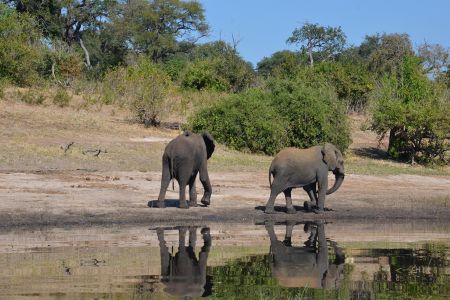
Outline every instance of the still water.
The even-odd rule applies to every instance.
[[[75,229],[61,229],[23,230],[0,232],[0,299],[192,299],[206,297],[213,299],[450,299],[450,235],[448,226],[424,224],[328,224],[311,222],[307,223],[277,223],[268,222],[259,225],[219,224],[173,227],[99,227]]]

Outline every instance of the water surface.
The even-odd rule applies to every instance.
[[[448,226],[407,224],[347,224],[301,223],[267,223],[258,225],[226,224],[214,224],[200,226],[158,227],[101,227],[77,229],[53,229],[12,231],[0,233],[0,298],[9,299],[178,299],[207,297],[213,299],[450,299],[450,236]]]

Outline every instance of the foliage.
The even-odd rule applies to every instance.
[[[444,48],[442,45],[436,44],[430,44],[425,42],[425,43],[419,46],[418,51],[418,55],[421,59],[426,72],[431,75],[435,78],[439,78],[444,72],[448,70],[448,67],[450,63],[450,55],[449,50]]]
[[[273,53],[270,57],[265,57],[257,64],[257,68],[258,74],[266,78],[270,76],[281,78],[293,78],[301,66],[304,66],[306,61],[306,57],[300,53],[285,50]]]
[[[292,44],[300,44],[308,54],[311,67],[314,63],[313,51],[316,52],[318,60],[325,60],[341,52],[343,49],[346,42],[346,38],[345,34],[340,27],[322,26],[318,24],[313,24],[306,22],[303,26],[294,30],[290,38],[288,38],[287,43]]]
[[[157,126],[170,108],[169,97],[173,87],[167,74],[162,71],[158,66],[152,63],[145,57],[139,60],[137,64],[127,67],[119,67],[107,73],[103,83],[103,102],[108,104],[115,103],[119,105],[126,106],[132,111],[138,121],[148,126]]]
[[[218,72],[220,61],[207,59],[207,60],[196,61],[192,63],[188,66],[186,71],[182,80],[182,86],[186,88],[191,88],[199,90],[209,89],[219,91],[227,91],[231,88],[229,83]]]
[[[241,94],[233,95],[201,110],[190,119],[188,126],[195,131],[209,131],[217,141],[225,144],[234,149],[255,152],[261,152],[269,154],[273,154],[288,144],[287,131],[288,124],[281,118],[271,105],[271,101],[270,94],[262,91],[254,90],[250,90]]]
[[[67,89],[59,88],[53,98],[53,103],[58,106],[60,107],[64,107],[68,105],[70,103],[71,97],[67,91],[65,90]]]
[[[386,74],[398,74],[401,70],[404,58],[413,54],[412,45],[409,36],[406,34],[382,34],[384,35],[366,36],[366,40],[361,45],[364,55],[368,56],[369,66],[369,70],[374,72],[380,76],[384,76]]]
[[[334,87],[339,99],[346,105],[348,111],[364,111],[367,106],[370,93],[374,89],[375,82],[370,73],[368,73],[363,65],[353,63],[329,62],[324,62],[315,65],[314,68],[305,69],[297,75],[304,81],[319,81],[324,80],[330,85]]]
[[[136,54],[145,53],[151,57],[154,62],[162,61],[168,55],[177,51],[178,45],[177,40],[183,38],[191,39],[195,40],[206,34],[208,30],[208,26],[205,21],[204,12],[202,6],[196,1],[166,0],[144,1],[146,0],[137,0],[124,2],[118,5],[118,12],[112,15],[112,27],[114,32],[122,38],[124,44],[128,45]]]
[[[219,102],[201,110],[190,119],[188,127],[196,131],[207,130],[220,142],[225,144],[234,149],[275,154],[284,147],[291,146],[303,148],[327,142],[333,143],[342,150],[346,149],[350,142],[349,130],[344,106],[339,102],[333,89],[324,85],[320,86],[308,86],[298,81],[275,81],[271,83],[269,91],[252,90],[226,98]]]
[[[39,79],[39,72],[43,64],[43,49],[40,43],[41,35],[36,29],[36,25],[34,19],[30,16],[26,14],[19,14],[5,5],[0,4],[0,76],[4,77],[21,86],[36,84]]]
[[[300,80],[277,80],[270,83],[270,89],[272,96],[272,104],[282,117],[287,119],[288,123],[288,128],[289,146],[305,148],[320,144],[327,142],[333,143],[342,151],[346,150],[350,144],[350,131],[346,113],[346,107],[339,101],[333,88],[326,84],[318,82],[307,84]]]
[[[424,72],[417,57],[409,56],[404,59],[401,72],[399,77],[392,76],[384,79],[381,85],[374,93],[374,101],[372,126],[382,138],[389,132],[390,136],[389,143],[389,154],[395,158],[409,159],[413,162],[417,161],[426,163],[435,162],[446,163],[445,151],[449,148],[448,137],[450,133],[450,99],[448,90],[430,82]]]
[[[239,92],[247,88],[252,84],[254,77],[254,73],[251,65],[242,59],[234,47],[222,41],[207,43],[193,48],[188,55],[191,62],[185,75],[182,81],[183,86],[200,90],[205,88],[223,91]]]

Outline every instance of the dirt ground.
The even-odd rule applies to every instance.
[[[178,189],[167,191],[167,209],[160,209],[152,207],[159,192],[161,170],[161,157],[165,144],[179,132],[165,129],[146,129],[139,125],[127,122],[123,115],[108,108],[95,112],[48,106],[36,107],[14,102],[0,101],[0,227],[55,225],[60,226],[103,224],[180,224],[200,222],[262,222],[266,220],[358,220],[402,220],[424,219],[450,223],[450,173],[448,168],[439,171],[392,162],[380,157],[384,144],[378,149],[376,134],[359,130],[365,117],[352,116],[353,128],[351,152],[346,159],[347,175],[341,188],[335,193],[327,197],[326,206],[329,210],[322,214],[307,213],[302,210],[303,203],[308,197],[302,189],[293,190],[293,199],[298,211],[294,216],[284,213],[284,200],[281,194],[277,200],[277,215],[264,215],[263,208],[269,195],[267,170],[271,160],[268,156],[241,153],[219,146],[209,162],[210,176],[213,187],[212,205],[206,208],[201,206],[185,210],[177,209]],[[87,149],[102,149],[107,151],[97,156],[82,153]],[[72,140],[75,146],[65,152],[60,148]],[[197,187],[200,200],[203,190],[199,181]]]
[[[432,219],[450,223],[450,199],[449,195],[450,179],[445,177],[430,177],[410,175],[373,176],[348,174],[343,185],[337,193],[327,196],[326,205],[330,210],[322,214],[306,213],[299,206],[297,215],[289,215],[284,212],[284,200],[281,194],[277,199],[278,213],[274,215],[265,215],[262,211],[269,194],[269,189],[266,172],[212,172],[210,176],[213,184],[213,194],[211,207],[196,207],[185,210],[177,208],[178,191],[176,184],[174,192],[170,187],[167,193],[167,208],[163,209],[152,207],[159,192],[160,172],[64,172],[17,173],[13,172],[0,173],[0,226],[41,225],[73,225],[133,223],[152,224],[166,223],[181,224],[200,221],[217,222],[261,222],[265,220],[296,220],[377,219],[381,220],[416,219]],[[300,206],[308,198],[304,190],[298,189],[293,192],[294,203]],[[202,192],[201,185],[198,181],[199,200]]]

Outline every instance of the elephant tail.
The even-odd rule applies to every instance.
[[[271,189],[272,187],[272,180],[273,174],[272,176],[272,172],[270,169],[269,174],[269,183]]]
[[[174,192],[174,180],[173,165],[173,159],[171,156],[170,161],[170,174],[172,182],[172,188]]]

